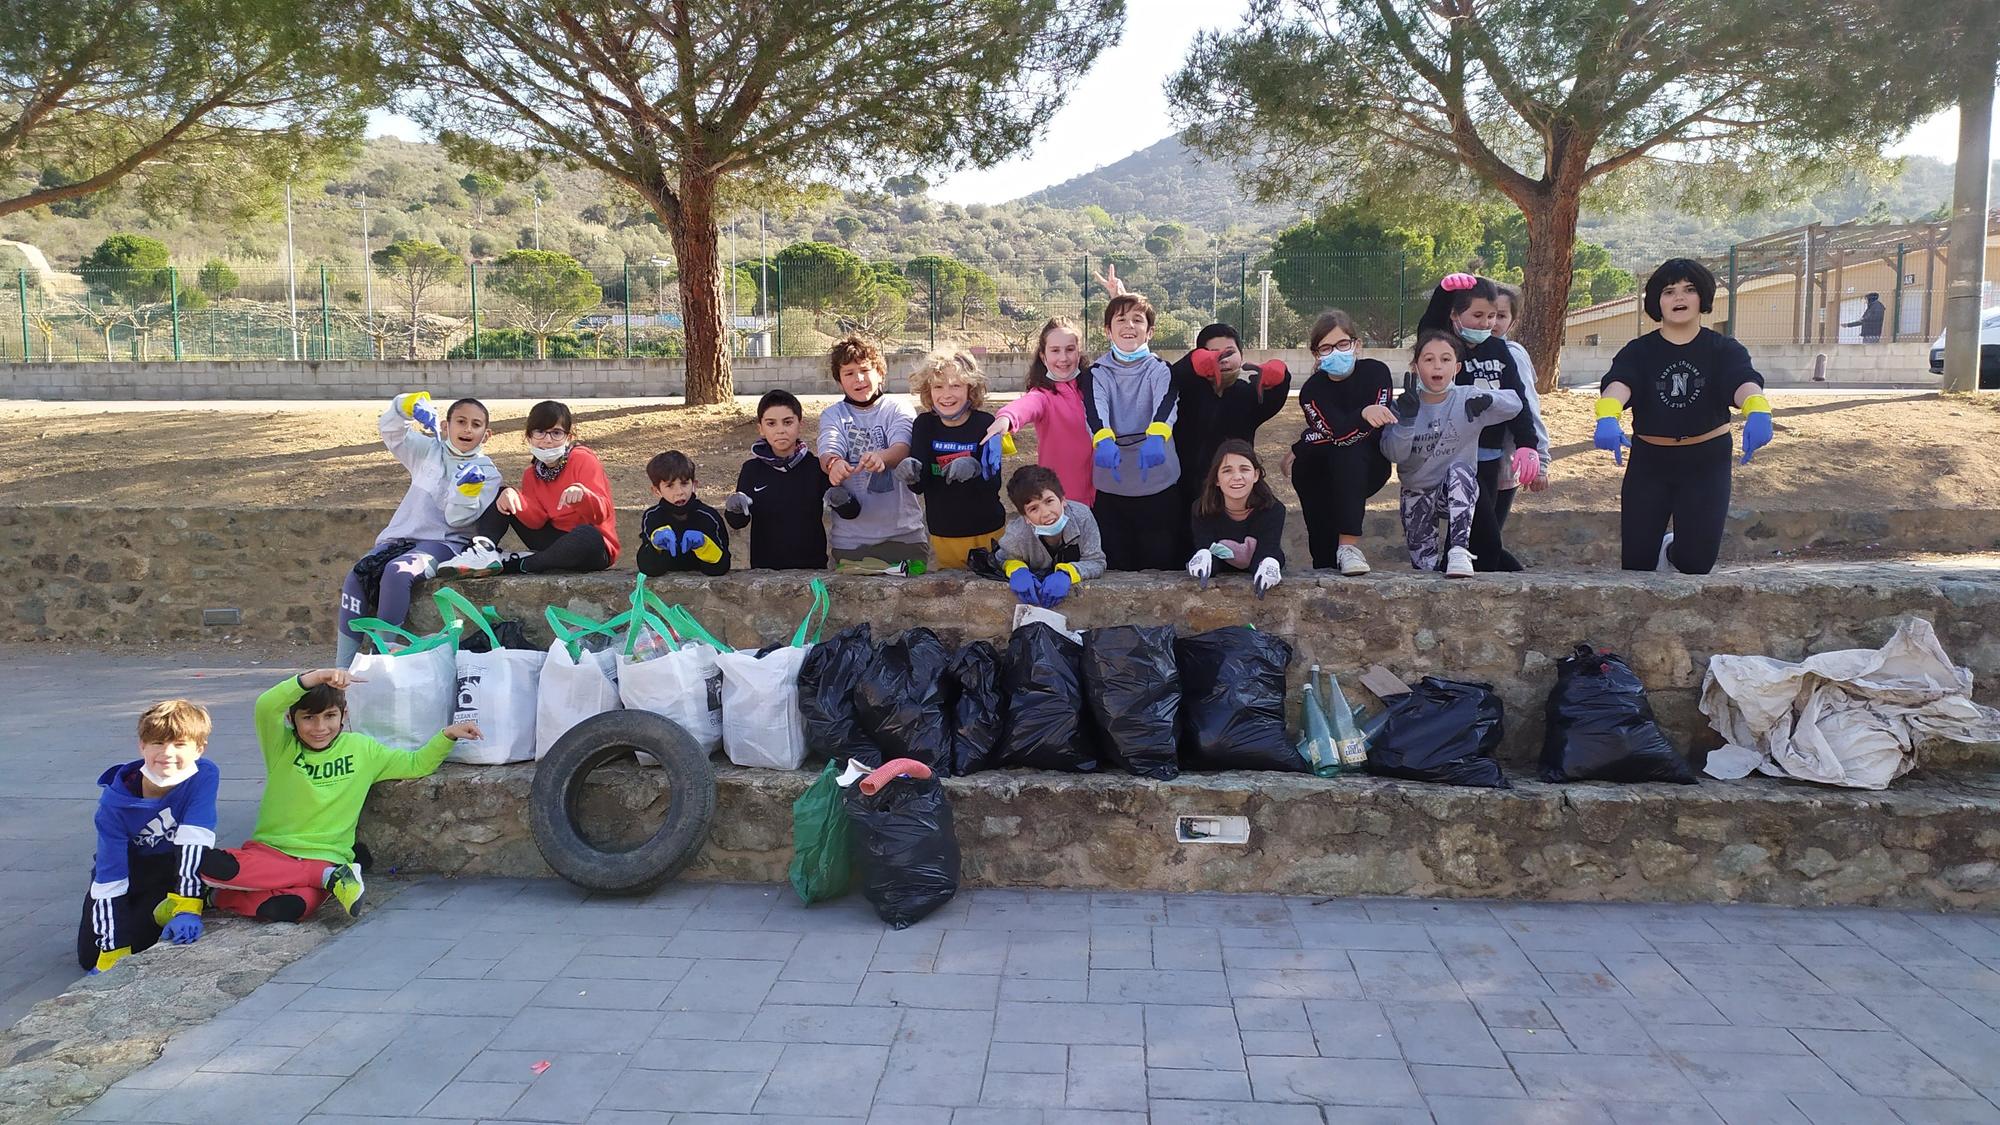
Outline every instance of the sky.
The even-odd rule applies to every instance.
[[[1198,31],[1234,27],[1248,7],[1248,0],[1131,0],[1122,41],[1101,54],[1028,153],[987,170],[964,170],[933,185],[933,198],[961,204],[1006,202],[1119,160],[1158,141],[1173,132],[1164,87]],[[1955,158],[1959,114],[1953,109],[1919,124],[1903,141],[1890,149],[1891,155],[1923,155],[1950,162]],[[371,115],[370,135],[387,135],[409,140],[424,139],[415,123],[389,114]],[[2000,115],[1996,115],[1994,154],[2000,158]],[[1103,106],[1114,99],[1118,112],[1108,120]]]

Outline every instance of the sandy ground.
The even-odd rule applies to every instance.
[[[92,503],[150,506],[334,505],[393,507],[408,482],[378,441],[373,403],[222,403],[194,404],[0,403],[0,490],[15,504]],[[1942,398],[1935,394],[1897,395],[1775,393],[1777,439],[1751,464],[1736,469],[1735,498],[1739,506],[1770,510],[1990,507],[2000,505],[2000,396]],[[752,398],[728,406],[692,407],[635,402],[577,402],[579,430],[607,465],[620,507],[650,504],[643,465],[656,452],[677,447],[692,455],[703,472],[703,496],[719,503],[755,436]],[[1614,509],[1621,470],[1590,445],[1592,397],[1560,392],[1543,403],[1557,458],[1550,490],[1522,499],[1522,508]],[[521,427],[529,402],[493,402],[496,431],[488,450],[512,480],[528,462]],[[1261,431],[1259,446],[1272,472],[1300,426],[1296,407],[1287,407]],[[814,396],[805,400],[811,420],[833,399]],[[1292,503],[1290,485],[1277,481],[1280,496]],[[1022,455],[1032,457],[1033,441],[1022,440]],[[1393,486],[1376,503],[1393,504]]]

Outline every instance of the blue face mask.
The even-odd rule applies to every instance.
[[[1122,351],[1114,343],[1111,347],[1111,351],[1115,358],[1121,362],[1130,363],[1142,359],[1150,354],[1150,346],[1143,344],[1132,352]]]
[[[1460,327],[1458,331],[1459,335],[1468,343],[1475,346],[1486,341],[1492,334],[1491,329],[1471,328]]]
[[[1335,351],[1319,357],[1317,365],[1320,371],[1335,379],[1345,378],[1352,373],[1356,362],[1354,354],[1350,351],[1346,352]]]
[[[1069,521],[1069,515],[1065,512],[1055,523],[1046,526],[1038,525],[1031,525],[1036,535],[1043,537],[1057,537],[1067,528]]]

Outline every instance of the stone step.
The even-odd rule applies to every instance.
[[[1597,901],[1735,901],[1990,910],[2000,906],[2000,777],[1919,771],[1882,793],[1838,790],[1761,778],[1693,785],[1548,784],[1519,778],[1508,790],[1462,788],[1369,778],[1260,773],[1185,774],[1167,783],[1124,776],[1002,771],[947,781],[967,885],[1346,895],[1369,894]],[[550,875],[534,846],[526,818],[533,764],[480,767],[452,764],[428,778],[379,784],[371,791],[359,829],[382,865],[407,872],[532,877]],[[791,804],[816,775],[717,766],[719,801],[710,839],[685,878],[785,882],[791,853]],[[596,838],[649,834],[665,811],[662,773],[626,762],[601,769],[585,787],[582,821]],[[1245,845],[1176,843],[1175,817],[1218,814],[1248,817],[1252,829]]]
[[[1977,700],[2000,704],[2000,559],[1964,559],[1935,563],[1796,563],[1733,567],[1705,577],[1554,568],[1457,580],[1385,569],[1360,579],[1296,574],[1259,601],[1241,576],[1214,583],[1205,591],[1183,576],[1117,574],[1088,583],[1063,606],[1073,627],[1170,624],[1187,634],[1245,622],[1286,639],[1296,650],[1289,677],[1294,699],[1311,664],[1336,673],[1357,706],[1376,703],[1352,676],[1378,662],[1411,683],[1428,673],[1493,684],[1507,709],[1502,758],[1522,763],[1538,756],[1554,663],[1581,640],[1621,653],[1641,676],[1667,734],[1699,758],[1717,742],[1695,704],[1708,659],[1713,654],[1760,654],[1793,661],[1824,650],[1881,645],[1904,614],[1929,618],[1948,654],[1973,671]],[[907,627],[928,626],[954,644],[974,639],[1005,640],[1015,603],[1006,585],[951,572],[904,579],[831,574],[828,630],[870,621],[879,640]],[[789,639],[809,600],[807,572],[737,572],[724,579],[665,576],[648,585],[664,602],[684,604],[715,634],[733,647],[754,648]],[[543,612],[551,604],[602,620],[625,610],[634,584],[630,575],[604,574],[489,578],[454,583],[469,597],[523,623],[535,643],[550,643]],[[420,597],[411,620],[420,632],[440,627],[428,598]],[[1986,753],[1946,748],[1941,764],[1986,759]]]

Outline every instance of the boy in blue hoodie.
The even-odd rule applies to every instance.
[[[78,933],[78,965],[94,974],[163,940],[188,945],[202,936],[203,887],[198,870],[206,851],[214,845],[219,770],[201,757],[212,728],[209,712],[192,702],[177,699],[158,703],[143,713],[138,724],[140,759],[110,767],[97,779],[102,791],[94,820],[97,840],[92,876]]]

